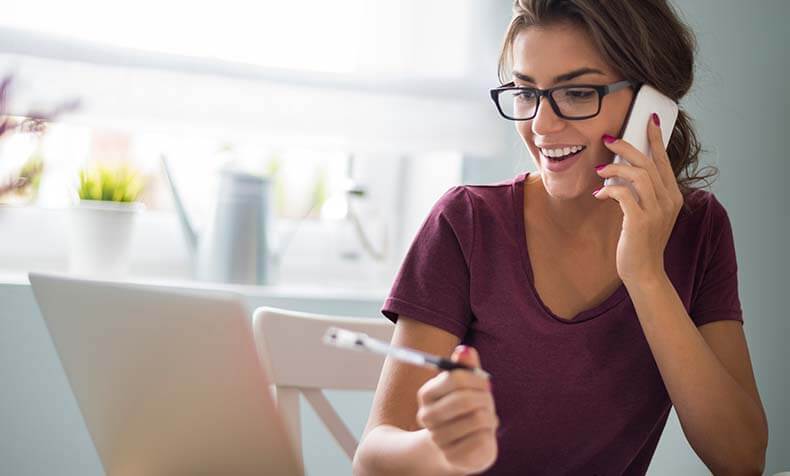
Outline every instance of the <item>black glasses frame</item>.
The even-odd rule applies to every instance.
[[[603,97],[610,93],[615,92],[630,86],[634,87],[636,91],[641,87],[642,83],[630,80],[622,80],[611,84],[605,85],[579,84],[557,86],[547,89],[515,86],[515,82],[511,82],[496,88],[490,89],[490,95],[498,110],[501,116],[507,119],[515,121],[520,121],[531,120],[536,116],[540,106],[541,97],[546,97],[556,115],[567,120],[582,120],[591,118],[596,116],[600,113]],[[557,90],[578,88],[583,87],[591,88],[597,91],[598,95],[598,104],[596,112],[587,116],[577,117],[568,117],[562,114],[557,104],[552,95]],[[535,94],[537,100],[533,116],[526,118],[516,118],[508,116],[502,109],[499,100],[499,96],[501,93],[514,90],[530,91]]]

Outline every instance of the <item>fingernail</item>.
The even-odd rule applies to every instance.
[[[652,113],[652,119],[655,125],[660,126],[660,120],[659,116],[656,113]]]
[[[603,141],[607,143],[612,143],[616,141],[617,139],[614,137],[608,134],[604,134],[602,137]]]
[[[600,164],[595,166],[595,170],[598,171],[607,166],[609,164]]]
[[[459,352],[459,356],[467,356],[469,353],[469,347],[462,345],[460,350]]]
[[[599,188],[592,192],[592,193],[594,196],[604,187],[601,187]]]

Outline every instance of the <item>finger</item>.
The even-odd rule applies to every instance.
[[[490,386],[489,381],[485,378],[472,372],[460,369],[449,372],[443,372],[429,380],[418,390],[418,402],[421,405],[427,405],[433,403],[451,393],[463,389],[467,389],[481,391],[490,391]]]
[[[462,345],[458,345],[451,356],[452,361],[464,364],[468,367],[478,370],[482,370],[482,367],[479,354],[475,348]],[[483,374],[487,378],[491,377],[484,371],[482,372],[476,372],[477,375]]]
[[[442,450],[447,460],[452,461],[462,460],[477,451],[488,450],[485,446],[496,443],[495,432],[489,429],[483,429],[467,435],[460,439],[445,446]]]
[[[458,389],[474,389],[486,391],[490,390],[490,383],[487,378],[467,370],[458,369],[448,372],[443,372],[429,380],[418,390],[417,396],[419,405],[426,405],[431,403]],[[476,351],[469,347],[466,354],[461,348],[457,348],[451,357],[454,361],[473,366],[479,365],[479,358]]]
[[[595,197],[602,200],[608,198],[612,198],[618,202],[624,214],[635,218],[640,217],[645,213],[636,202],[632,192],[628,187],[621,185],[611,185],[609,186],[605,186],[595,193]]]
[[[479,410],[467,414],[447,422],[436,428],[431,429],[431,436],[434,442],[441,448],[448,446],[466,436],[477,432],[481,430],[489,430],[494,431],[498,426],[499,422],[496,415],[486,410]]]
[[[480,360],[478,352],[473,347],[462,345],[458,345],[451,356],[451,360],[455,362],[462,363],[474,368],[480,367]]]
[[[451,356],[452,361],[463,364],[471,368],[483,370],[479,354],[475,348],[463,345],[458,345]],[[450,371],[451,378],[458,378],[460,383],[477,388],[483,387],[485,390],[491,390],[490,376],[483,372],[484,376],[477,372],[459,371]]]
[[[492,395],[488,392],[483,392],[479,390],[458,390],[447,395],[434,403],[419,407],[417,414],[417,419],[420,424],[427,428],[431,428],[436,427],[465,414],[480,410],[494,411],[494,403]]]
[[[667,190],[672,190],[673,186],[677,189],[677,181],[663,139],[660,124],[660,118],[657,113],[653,113],[649,122],[648,129],[648,137],[652,156],[662,182]]]
[[[653,181],[646,170],[642,168],[621,164],[615,164],[611,163],[596,171],[602,178],[617,177],[621,177],[632,183],[639,197],[643,209],[648,210],[658,208],[657,195]]]
[[[661,191],[665,189],[664,183],[657,168],[654,160],[652,160],[646,155],[637,149],[631,144],[624,140],[611,137],[607,135],[603,141],[605,146],[624,159],[632,166],[645,169],[648,173],[655,186],[657,191]],[[611,143],[606,141],[614,139]],[[652,124],[652,121],[647,122]]]

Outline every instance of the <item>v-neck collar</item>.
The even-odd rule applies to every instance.
[[[528,250],[526,234],[526,226],[524,214],[525,206],[525,182],[530,172],[524,172],[513,181],[512,192],[513,211],[516,215],[516,232],[522,261],[530,291],[536,301],[550,318],[565,324],[575,324],[596,318],[620,303],[627,297],[627,290],[623,282],[609,297],[596,306],[578,313],[570,319],[563,318],[554,314],[542,300],[536,290],[534,276]]]

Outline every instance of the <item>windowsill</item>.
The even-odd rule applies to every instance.
[[[174,287],[225,289],[251,297],[274,297],[339,300],[383,301],[394,271],[387,266],[359,261],[345,261],[339,253],[329,253],[333,246],[331,230],[325,230],[320,226],[303,225],[279,266],[271,268],[271,285],[246,285],[197,281],[191,277],[189,254],[175,213],[164,211],[145,211],[137,221],[132,242],[130,270],[123,279],[143,283],[154,283]],[[0,206],[0,226],[7,232],[0,235],[0,285],[28,286],[27,272],[34,271],[67,274],[69,270],[69,230],[67,209],[55,209]]]

